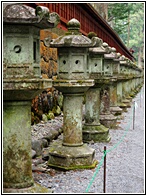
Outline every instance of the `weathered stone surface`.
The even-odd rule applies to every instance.
[[[105,126],[109,128],[115,128],[117,125],[117,117],[113,115],[111,113],[109,114],[101,114],[100,117],[100,122]]]
[[[32,143],[32,149],[35,150],[36,154],[36,156],[40,156],[42,152],[43,146],[42,140],[33,140]]]
[[[110,111],[113,115],[118,116],[116,115],[121,115],[123,111],[120,107],[116,106],[110,106]]]
[[[48,147],[49,144],[47,140],[43,138],[41,138],[42,143],[43,147],[43,148]]]
[[[47,188],[40,185],[41,184],[34,183],[34,185],[30,187],[26,188],[13,189],[11,188],[4,188],[3,191],[5,193],[53,193],[53,190],[52,190],[48,188],[47,190]]]
[[[54,130],[50,130],[51,135],[52,133],[52,138],[55,139],[58,137],[59,133],[57,130],[53,129]]]
[[[89,124],[89,126],[85,124],[83,127],[83,141],[86,142],[92,141],[97,142],[108,142],[112,139],[111,138],[109,134],[109,128],[106,127],[101,124],[96,126],[97,125],[93,125]]]
[[[52,136],[51,132],[50,132],[42,138],[46,139],[48,141],[52,141],[53,139],[53,134]]]
[[[30,101],[17,101],[13,102],[9,101],[10,102],[4,102],[3,121],[4,124],[3,129],[3,145],[4,143],[3,150],[3,181],[4,179],[3,186],[6,188],[22,188],[26,187],[34,185],[33,184],[31,162],[32,155],[31,154],[31,134],[30,130],[31,120],[31,115],[30,111],[31,103]],[[22,110],[23,107],[23,112]]]
[[[100,88],[99,88],[95,86],[93,87],[91,87],[86,93],[85,111],[85,123],[83,127],[83,140],[84,142],[88,142],[88,141],[92,140],[95,142],[109,142],[111,138],[110,137],[109,132],[109,128],[105,127],[104,126],[100,124]]]
[[[36,151],[34,150],[32,150],[32,157],[33,159],[36,155]]]
[[[42,159],[46,161],[50,160],[49,159],[49,149],[47,148],[45,149],[43,149],[42,154]]]
[[[62,140],[61,142],[57,141],[55,141],[49,149],[49,158],[48,165],[52,167],[58,168],[66,170],[75,169],[84,169],[95,168],[95,167],[98,162],[94,160],[95,149],[90,148],[85,144],[81,146],[77,147],[73,147],[65,146],[62,145]]]

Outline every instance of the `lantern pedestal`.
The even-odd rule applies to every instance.
[[[123,97],[122,93],[123,94],[122,90],[123,76],[119,76],[118,78],[117,87],[117,98],[118,106],[124,111],[122,112],[127,112],[127,105],[122,102],[122,95]]]
[[[63,141],[58,141],[53,143],[50,148],[49,151],[49,158],[48,165],[52,167],[61,168],[66,170],[75,169],[81,169],[94,168],[98,162],[94,160],[95,150],[89,147],[85,144],[83,144],[82,135],[82,115],[83,97],[84,93],[90,86],[94,85],[93,80],[84,80],[79,82],[75,80],[57,80],[55,81],[54,82],[54,87],[60,91],[62,91],[64,97],[63,106]]]
[[[3,149],[3,183],[4,189],[2,190],[6,193],[8,192],[15,193],[23,193],[28,192],[26,193],[39,192],[49,192],[49,190],[44,187],[38,186],[40,185],[35,185],[33,180],[32,173],[32,168],[31,145],[31,101],[38,93],[42,92],[43,89],[48,88],[52,86],[52,81],[49,79],[42,80],[44,79],[26,79],[22,81],[22,79],[14,79],[12,80],[4,79],[3,83],[4,91],[3,89],[4,94],[4,98],[3,123],[3,144],[4,142]]]
[[[106,114],[101,114],[100,117],[100,122],[105,126],[111,128],[115,128],[117,124],[117,116],[116,118],[113,114],[109,113],[108,114],[104,113]]]
[[[34,183],[34,185],[30,187],[26,188],[18,188],[20,189],[16,188],[4,188],[3,191],[5,193],[52,193],[53,191],[44,187],[43,188],[40,184]]]
[[[83,127],[83,141],[86,142],[90,141],[99,142],[108,142],[112,139],[111,138],[109,134],[109,128],[108,128],[101,124],[97,125],[85,124]]]
[[[112,83],[111,82],[109,86],[110,92],[110,112],[115,116],[121,115],[123,110],[118,106],[117,99],[117,79],[115,78]]]
[[[100,101],[101,99],[100,106],[100,123],[106,127],[109,128],[115,127],[116,126],[117,118],[117,117],[110,113],[110,93],[109,86],[110,82],[112,82],[110,77],[102,77],[101,79],[97,79],[95,80],[97,87],[98,85],[100,89],[101,87],[100,96]]]
[[[86,93],[85,113],[85,123],[83,127],[83,141],[86,142],[93,140],[95,142],[109,142],[111,138],[109,134],[109,128],[105,127],[104,125],[100,124],[99,118],[100,114],[100,88],[97,87],[95,83],[95,86],[90,88],[89,89]]]
[[[54,141],[49,150],[49,159],[48,164],[50,167],[57,168],[65,170],[84,169],[90,169],[95,168],[98,162],[95,160],[94,159],[95,154],[95,150],[87,146],[87,144],[84,144],[80,146],[64,146],[62,142],[63,141]]]
[[[131,102],[127,99],[123,99],[122,102],[127,106],[125,107],[130,108],[131,106]]]

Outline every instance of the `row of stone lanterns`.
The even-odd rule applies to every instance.
[[[48,79],[41,79],[39,63],[39,33],[40,29],[54,27],[60,17],[55,13],[50,14],[48,9],[40,6],[35,10],[27,6],[21,4],[7,5],[4,10],[4,37],[3,90],[4,109],[3,114],[3,178],[4,192],[49,192],[45,188],[41,187],[34,183],[32,176],[31,157],[31,100],[44,89],[49,88],[53,86],[63,93],[64,97],[63,110],[64,115],[63,120],[63,141],[59,142],[55,141],[50,148],[49,153],[49,166],[65,169],[88,168],[94,168],[98,162],[95,159],[95,151],[82,142],[92,140],[96,142],[106,142],[110,141],[109,128],[115,124],[117,117],[113,114],[123,112],[118,106],[118,101],[121,102],[125,97],[127,93],[141,84],[142,80],[141,70],[133,65],[123,63],[125,58],[115,53],[115,49],[110,47],[100,39],[95,36],[91,39],[79,33],[80,23],[76,19],[72,19],[67,23],[68,31],[65,36],[61,36],[49,43],[49,47],[58,48],[58,77],[52,84],[52,80]],[[135,84],[132,82],[129,89],[125,89],[126,87],[122,81],[128,82],[128,78],[121,69],[124,65],[125,70],[127,65],[131,70],[125,74],[132,73],[131,80],[135,80]],[[85,93],[85,121],[84,125],[82,124],[83,108],[83,99]],[[119,95],[120,99],[116,100]]]
[[[50,42],[50,47],[57,48],[58,50],[58,78],[53,83],[54,87],[63,93],[64,97],[63,112],[64,115],[63,120],[63,141],[60,142],[56,141],[51,145],[49,152],[49,158],[48,165],[57,168],[67,169],[65,170],[80,168],[93,168],[97,163],[94,157],[95,150],[82,143],[92,140],[96,142],[110,142],[109,128],[116,126],[117,115],[122,113],[121,106],[129,107],[129,104],[123,104],[119,107],[117,99],[118,92],[121,93],[121,97],[120,102],[128,103],[126,96],[130,89],[127,88],[128,84],[127,83],[132,77],[136,77],[138,73],[135,72],[131,78],[127,76],[131,71],[128,69],[134,68],[129,64],[129,60],[117,53],[115,48],[109,47],[107,43],[103,43],[103,41],[97,37],[90,39],[79,33],[80,23],[76,19],[72,19],[67,23],[68,31],[64,36],[61,36]],[[83,96],[85,93],[85,122],[82,127],[82,116]],[[126,70],[126,65],[128,68],[127,72],[123,72]],[[117,84],[121,82],[121,86]],[[143,81],[140,78],[140,83]]]

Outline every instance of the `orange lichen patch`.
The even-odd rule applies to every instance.
[[[51,37],[51,39],[55,39],[59,36],[57,34],[53,33],[49,30],[41,30],[40,33],[40,40],[43,40],[48,37]]]
[[[55,60],[56,62],[57,58],[57,49],[56,48],[52,48],[52,56],[53,60]]]

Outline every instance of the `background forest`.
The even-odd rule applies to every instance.
[[[140,66],[143,64],[144,58],[144,18],[145,20],[144,11],[144,3],[137,2],[135,3],[128,3],[124,2],[126,3],[92,3],[92,5],[96,10],[108,23],[116,32],[122,40],[129,50],[134,50],[133,55],[136,59],[136,63]]]

